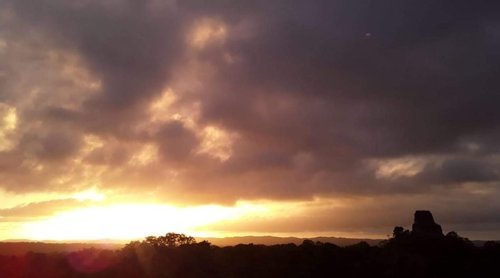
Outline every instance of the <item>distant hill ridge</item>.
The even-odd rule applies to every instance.
[[[0,241],[0,255],[22,255],[28,252],[50,253],[53,252],[71,252],[89,248],[106,249],[115,250],[123,247],[124,243],[111,240],[101,240],[85,242],[73,242],[45,241],[43,242],[20,239],[18,240],[10,240]],[[212,238],[195,238],[199,242],[205,240],[216,246],[232,246],[240,244],[251,244],[268,245],[287,244],[292,243],[298,245],[307,239],[314,241],[319,241],[325,243],[331,243],[340,246],[346,246],[355,244],[364,241],[371,245],[376,245],[382,240],[378,239],[362,239],[348,238],[326,237],[303,238],[295,237],[258,236],[257,236],[242,236],[238,237]]]
[[[346,246],[356,244],[362,241],[367,242],[368,244],[373,246],[379,244],[383,239],[368,239],[352,238],[330,237],[316,237],[310,238],[288,237],[264,236],[238,236],[236,237],[212,238],[197,238],[197,241],[201,241],[205,240],[213,244],[219,246],[231,246],[239,244],[259,244],[266,245],[287,244],[291,243],[296,244],[300,244],[305,240],[319,241],[323,243],[331,243],[340,246]]]
[[[92,248],[114,250],[122,248],[125,244],[109,243],[84,243],[44,242],[22,242],[2,241],[0,244],[0,255],[23,255],[29,252],[44,253],[61,253],[72,252],[84,249]]]
[[[0,255],[23,255],[28,252],[45,253],[53,253],[51,252],[61,253],[72,252],[84,249],[92,248],[114,250],[122,248],[129,241],[115,240],[106,240],[106,239],[82,242],[41,241],[33,241],[22,239],[14,239],[10,240],[0,241]],[[353,245],[363,241],[372,246],[378,245],[383,239],[344,238],[340,237],[314,237],[310,238],[290,237],[264,236],[237,236],[235,237],[226,237],[222,238],[208,237],[199,237],[195,239],[199,242],[206,240],[212,244],[220,247],[233,246],[240,244],[271,245],[290,244],[290,243],[298,245],[302,244],[304,240],[311,240],[314,242],[331,243],[341,247]],[[487,241],[479,240],[473,240],[474,245],[481,246]]]

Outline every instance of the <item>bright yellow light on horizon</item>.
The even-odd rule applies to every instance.
[[[72,199],[73,198],[79,201],[84,201],[88,200],[95,201],[102,201],[107,198],[106,197],[105,194],[101,193],[100,193],[94,188],[93,188],[86,191],[79,192],[72,195]]]
[[[24,237],[37,240],[82,240],[111,239],[126,240],[142,238],[151,235],[160,235],[170,232],[184,233],[195,236],[206,236],[207,234],[199,231],[203,226],[225,220],[235,219],[260,208],[249,206],[226,207],[213,205],[193,207],[179,208],[167,205],[151,204],[122,204],[118,205],[102,206],[78,209],[58,214],[51,218],[24,224],[21,232]]]

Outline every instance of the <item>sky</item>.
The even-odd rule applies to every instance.
[[[325,0],[309,1],[143,0],[0,0],[0,239],[64,239],[135,238],[174,231],[198,235],[328,235],[358,237],[386,237],[397,224],[410,228],[415,209],[430,209],[443,229],[476,239],[500,239],[500,81],[500,21],[498,1],[432,0]]]

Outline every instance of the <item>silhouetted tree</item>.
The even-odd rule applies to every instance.
[[[393,229],[393,238],[397,240],[400,239],[408,238],[410,235],[411,234],[409,230],[404,229],[403,227],[397,226]]]
[[[142,242],[148,244],[154,247],[169,247],[171,248],[183,245],[188,245],[196,243],[196,241],[193,237],[184,235],[184,234],[171,233],[167,233],[165,236],[161,236],[157,237],[153,236],[149,236]]]

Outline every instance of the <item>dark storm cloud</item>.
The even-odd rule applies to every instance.
[[[35,139],[40,145],[34,147],[36,148],[35,152],[38,157],[42,159],[55,160],[68,158],[74,156],[81,146],[80,138],[77,136],[72,136],[72,135],[59,132],[55,132],[46,135],[41,138],[37,138]]]
[[[231,1],[37,1],[16,0],[2,2],[15,16],[15,22],[44,35],[39,43],[46,48],[75,53],[83,66],[101,85],[78,105],[62,105],[55,102],[18,109],[25,120],[38,120],[52,128],[73,129],[74,139],[59,137],[41,137],[35,140],[42,147],[39,153],[18,144],[19,152],[57,158],[75,156],[85,133],[128,144],[156,144],[161,159],[149,167],[121,168],[133,155],[124,151],[121,159],[111,159],[118,151],[95,150],[83,161],[107,166],[109,171],[124,176],[101,176],[103,186],[127,185],[130,189],[163,188],[169,192],[189,191],[191,197],[221,201],[251,198],[310,198],[315,195],[346,194],[367,194],[431,190],[433,184],[449,183],[458,186],[465,182],[496,182],[499,174],[493,170],[500,163],[493,158],[499,149],[500,120],[498,73],[500,36],[497,30],[500,20],[496,12],[500,5],[493,1],[312,1],[254,1],[247,3]],[[458,158],[438,166],[431,163],[418,174],[403,180],[416,190],[401,189],[394,182],[376,178],[365,165],[368,159],[395,159],[404,156],[432,157],[437,156]],[[205,126],[213,126],[238,135],[231,144],[232,154],[224,161],[196,152],[203,143],[199,131]],[[170,110],[188,111],[178,120],[168,120],[151,129],[140,129],[141,124],[149,121],[148,110],[151,102],[159,98],[166,88],[171,88],[177,97]],[[207,43],[197,49],[189,44],[188,38],[194,24],[207,18],[224,27],[218,43]],[[183,170],[173,183],[159,169]],[[87,92],[57,89],[58,99],[70,91],[79,96]],[[197,106],[197,111],[186,109],[192,104]],[[212,192],[228,192],[223,196]]]
[[[192,155],[198,144],[198,140],[193,132],[186,128],[181,122],[177,121],[171,121],[163,125],[157,134],[160,154],[164,160],[169,161],[173,161],[182,162]]]
[[[335,172],[349,172],[345,179],[319,180],[327,186],[309,186],[317,190],[359,190],[358,182],[365,182],[370,191],[378,189],[368,185],[375,182],[358,177],[359,161],[367,158],[396,157],[407,155],[453,155],[462,152],[460,145],[465,141],[480,144],[479,148],[495,149],[498,142],[476,142],[470,138],[497,135],[500,118],[496,103],[500,100],[499,85],[496,79],[500,57],[495,50],[500,41],[498,36],[490,28],[498,24],[498,18],[492,11],[499,5],[492,2],[469,3],[452,1],[412,1],[356,2],[331,1],[305,4],[292,8],[278,1],[236,14],[253,23],[251,36],[229,38],[224,48],[240,60],[232,65],[225,63],[215,55],[206,58],[218,65],[221,79],[202,93],[202,120],[217,123],[244,134],[244,139],[259,142],[249,153],[258,155],[259,150],[269,148],[290,156],[299,151],[311,152],[322,168],[310,173],[311,177],[324,176],[324,171],[346,176]],[[439,180],[453,183],[497,180],[497,176],[488,170],[474,167],[462,172],[458,166],[446,165],[433,169],[433,182]],[[239,152],[231,159],[239,163]],[[232,19],[234,15],[228,7],[228,18]],[[430,182],[428,176],[419,183]],[[290,190],[298,188],[290,184]]]
[[[451,159],[445,161],[439,165],[430,165],[422,170],[423,171],[417,175],[416,179],[423,183],[451,183],[474,182],[489,182],[498,180],[498,165],[492,164],[479,160],[479,161],[459,159]]]
[[[48,31],[51,40],[55,40],[60,46],[76,50],[83,57],[85,65],[102,81],[102,93],[86,100],[84,106],[83,121],[91,128],[101,132],[125,126],[136,117],[140,110],[154,95],[159,94],[168,81],[171,68],[180,52],[184,39],[182,29],[183,15],[175,12],[167,2],[153,6],[151,1],[112,1],[108,2],[94,1],[79,1],[70,3],[66,1],[38,1],[34,4],[30,1],[10,1],[7,6],[12,8],[18,16],[36,26]]]
[[[499,116],[495,103],[498,99],[498,85],[495,79],[499,57],[494,50],[499,40],[484,30],[496,20],[491,12],[492,4],[479,4],[472,8],[465,4],[403,1],[385,1],[381,3],[367,2],[363,5],[347,3],[309,5],[308,9],[264,9],[254,17],[258,19],[255,35],[250,40],[229,40],[227,48],[244,62],[224,67],[224,80],[235,80],[221,83],[216,97],[210,94],[204,104],[206,117],[231,124],[246,131],[273,136],[266,128],[272,129],[273,125],[289,128],[286,138],[306,139],[308,128],[317,127],[309,132],[319,139],[328,138],[332,143],[343,143],[369,156],[392,156],[431,152],[448,152],[461,136],[497,127]],[[280,93],[285,100],[297,98],[296,94],[305,97],[298,106],[306,106],[304,114],[299,108],[291,110],[289,121],[267,121],[255,115],[256,98],[270,99]],[[306,107],[318,97],[326,104],[322,112]],[[282,138],[285,130],[278,130],[275,136]],[[325,145],[312,142],[307,147]]]
[[[114,146],[113,145],[105,147],[94,150],[88,154],[85,158],[85,162],[95,165],[113,165],[118,166],[124,164],[130,156],[126,148],[122,146]]]

